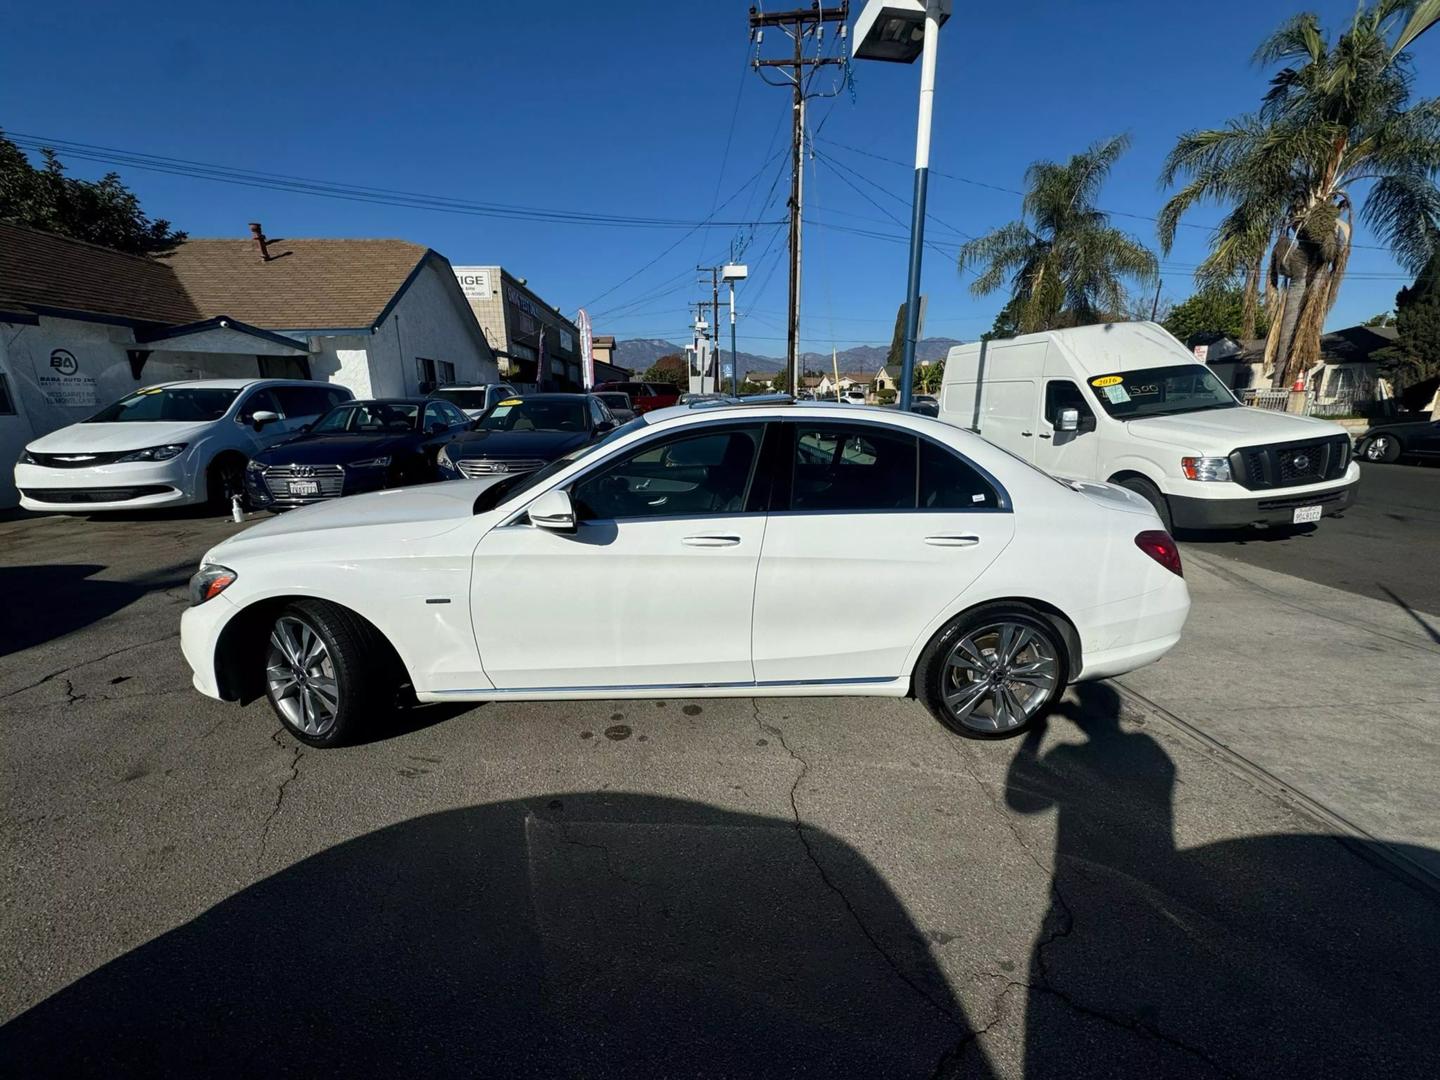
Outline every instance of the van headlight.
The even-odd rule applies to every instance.
[[[167,444],[135,451],[118,458],[116,462],[155,462],[169,460],[177,456],[186,449],[187,444],[183,443]]]
[[[1181,462],[1182,473],[1187,479],[1199,481],[1213,481],[1230,482],[1232,478],[1229,460],[1225,457],[1200,456],[1202,457],[1182,457]]]
[[[189,589],[191,606],[197,606],[217,596],[232,584],[238,576],[234,570],[217,564],[201,565],[198,572],[190,578]]]

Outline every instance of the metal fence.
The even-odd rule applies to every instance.
[[[1248,406],[1277,411],[1285,411],[1289,408],[1290,391],[1283,389],[1246,389],[1239,392],[1242,402]]]
[[[1318,396],[1315,390],[1305,390],[1301,412],[1305,415],[1328,417],[1358,416],[1367,417],[1380,414],[1384,404],[1375,399],[1373,389],[1369,387],[1338,389]],[[1289,389],[1247,389],[1238,391],[1241,401],[1248,406],[1275,411],[1290,411],[1292,393]]]

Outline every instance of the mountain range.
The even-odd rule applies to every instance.
[[[616,363],[640,375],[662,356],[670,354],[684,355],[684,347],[664,339],[627,339],[617,343],[614,358]],[[888,346],[860,345],[838,352],[835,359],[841,372],[876,372],[883,363],[888,353]],[[931,337],[917,341],[916,356],[919,363],[929,363],[944,358],[952,347],[963,343],[959,340],[942,337]],[[737,356],[740,372],[778,372],[784,365],[784,359],[741,352]],[[831,354],[806,352],[800,355],[805,369],[826,372],[831,369]],[[728,348],[723,355],[728,360]]]

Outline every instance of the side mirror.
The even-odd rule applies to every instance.
[[[554,489],[538,497],[529,507],[528,514],[531,523],[536,527],[557,531],[572,531],[576,525],[574,510],[568,492],[562,489]]]
[[[1078,408],[1061,408],[1055,426],[1057,431],[1068,432],[1077,432],[1079,427],[1080,415]]]
[[[259,431],[267,424],[279,421],[280,418],[278,414],[269,410],[260,410],[251,414],[251,422],[255,430]]]
[[[616,425],[612,422],[607,420],[597,423],[594,430],[596,434],[603,434],[613,430]]]
[[[307,422],[298,429],[300,433],[305,433],[310,431],[314,426],[314,422]]]

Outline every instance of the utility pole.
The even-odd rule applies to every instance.
[[[765,26],[776,27],[793,39],[793,55],[787,59],[753,60],[754,69],[788,69],[785,73],[792,90],[791,194],[789,204],[789,251],[790,261],[787,332],[787,364],[791,372],[791,391],[797,393],[801,376],[799,354],[799,326],[802,225],[804,126],[808,83],[805,70],[846,63],[845,57],[804,57],[804,42],[812,36],[819,38],[826,22],[840,23],[840,38],[844,40],[848,15],[848,0],[843,0],[838,6],[826,7],[816,0],[810,7],[780,12],[763,12],[754,7],[750,9],[749,21],[752,37],[759,45]]]
[[[712,329],[711,336],[714,347],[712,351],[717,366],[714,374],[716,391],[720,386],[721,374],[718,367],[720,353],[719,338],[719,294],[718,289],[721,266],[709,267],[697,266],[696,270],[703,273],[708,271],[711,277],[712,291],[712,299],[708,302],[712,312],[711,325]],[[697,303],[702,309],[707,302],[702,300]],[[700,284],[705,284],[702,277]]]
[[[1163,279],[1157,279],[1157,284],[1156,289],[1152,303],[1151,318],[1152,323],[1155,319],[1158,311],[1158,303],[1160,296],[1161,289],[1163,285]]]

